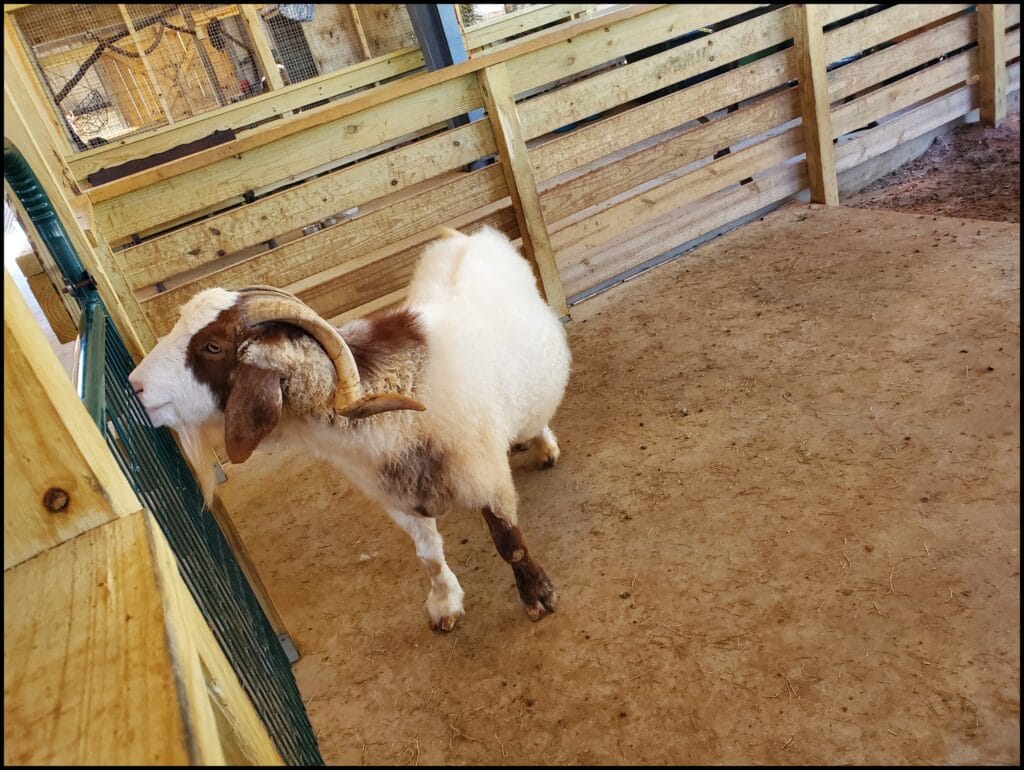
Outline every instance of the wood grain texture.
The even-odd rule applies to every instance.
[[[84,407],[9,274],[4,272],[4,478],[4,565],[6,569],[96,526],[140,509],[139,501],[105,445],[103,438]],[[47,507],[48,494],[67,503],[56,514]]]
[[[981,120],[990,125],[997,126],[1006,116],[1007,75],[1006,71],[1005,8],[1003,4],[978,4],[977,9],[978,39],[978,61]]]
[[[967,4],[899,4],[828,32],[825,36],[824,54],[827,65],[887,41],[892,40],[969,8]]]
[[[127,765],[190,764],[195,755],[179,701],[174,652],[169,645],[161,596],[149,554],[144,514],[140,512],[85,533],[4,573],[4,764]]]
[[[516,109],[514,94],[505,65],[499,64],[480,71],[480,85],[498,152],[501,167],[523,241],[523,251],[532,264],[545,298],[550,306],[561,316],[567,314],[567,308],[535,179]]]
[[[838,183],[833,151],[833,133],[829,108],[825,49],[821,18],[817,6],[812,4],[791,5],[794,41],[797,54],[803,133],[812,201],[828,205],[839,205]]]

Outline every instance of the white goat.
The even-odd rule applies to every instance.
[[[336,330],[293,296],[263,286],[239,290],[209,289],[198,294],[182,307],[180,320],[130,375],[131,384],[154,424],[176,428],[195,468],[211,468],[208,429],[221,430],[232,462],[243,462],[265,438],[299,445],[337,465],[365,494],[379,503],[412,539],[431,580],[427,608],[433,628],[450,631],[463,613],[463,590],[446,562],[435,519],[454,506],[481,509],[499,554],[511,565],[528,616],[534,620],[555,609],[555,591],[546,574],[529,553],[517,523],[517,500],[508,457],[510,446],[528,442],[539,468],[555,464],[560,453],[549,424],[564,393],[570,369],[570,353],[560,320],[539,295],[532,270],[503,234],[486,228],[469,236],[445,228],[445,237],[429,244],[416,269],[405,308],[354,321]],[[208,496],[213,478],[201,479]]]

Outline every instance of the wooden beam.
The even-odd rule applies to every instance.
[[[1005,4],[978,4],[977,9],[980,88],[980,110],[981,120],[990,125],[995,126],[1005,119],[1007,112],[1006,104],[1007,82],[1005,39]]]
[[[358,11],[358,4],[348,4],[348,8],[364,55],[367,59],[371,58],[371,51]]]
[[[800,4],[791,6],[794,40],[797,53],[803,131],[812,201],[829,205],[839,205],[837,172],[833,153],[833,135],[829,105],[823,30],[818,6],[814,4]]]
[[[4,440],[4,566],[5,570],[85,531],[142,507],[111,455],[103,439],[53,352],[8,271],[4,274]]]
[[[211,88],[218,103],[222,107],[227,104],[217,71],[210,58],[205,46],[209,39],[207,33],[206,27],[197,21],[192,13],[188,10],[188,6],[182,6],[182,19],[195,33],[195,45]]]
[[[280,90],[285,85],[276,61],[273,56],[270,43],[267,37],[264,25],[259,14],[251,4],[241,4],[239,7],[241,11],[241,18],[248,32],[255,49],[256,57],[267,78],[268,90]]]
[[[512,201],[523,242],[523,249],[533,266],[546,299],[559,315],[566,315],[568,311],[543,212],[531,161],[524,141],[506,65],[500,63],[479,71],[479,80],[505,179]]]
[[[174,118],[159,82],[145,52],[145,48],[134,25],[127,7],[123,4],[117,4],[141,60],[154,92],[157,97],[168,123],[173,124]]]

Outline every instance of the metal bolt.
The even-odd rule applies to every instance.
[[[70,497],[65,490],[58,488],[49,488],[45,494],[43,500],[44,506],[51,512],[57,513],[62,512],[66,509],[70,501]]]

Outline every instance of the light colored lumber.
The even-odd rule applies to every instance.
[[[5,569],[26,560],[82,532],[140,508],[139,501],[110,454],[103,439],[41,331],[9,273],[5,269],[4,286],[4,565]],[[46,506],[57,507],[66,498],[66,506],[55,513]]]
[[[481,99],[475,77],[466,76],[441,83],[393,102],[376,105],[364,111],[297,134],[289,133],[276,142],[256,147],[238,157],[220,158],[220,146],[141,173],[153,182],[143,189],[108,197],[114,190],[133,187],[130,177],[85,192],[93,202],[98,226],[107,238],[114,239],[218,203],[247,190],[288,179],[297,180],[323,163],[335,161],[479,106]],[[192,170],[166,178],[161,177],[162,171],[171,166],[178,168],[185,162],[192,166]]]
[[[813,4],[791,5],[794,40],[797,56],[803,132],[812,201],[829,205],[839,205],[838,182],[833,153],[833,135],[829,105],[823,31],[817,6]]]
[[[681,205],[696,201],[758,172],[769,169],[802,153],[802,144],[799,128],[792,128],[776,136],[725,156],[688,173],[609,205],[590,216],[568,224],[552,233],[552,242],[557,254],[568,248],[596,250],[625,232],[668,213]]]
[[[4,135],[22,154],[35,173],[55,212],[67,231],[70,241],[89,273],[95,280],[100,294],[129,352],[136,360],[140,360],[145,351],[155,343],[137,302],[113,264],[109,249],[104,246],[95,249],[76,219],[76,212],[69,200],[69,193],[62,183],[65,178],[59,156],[55,156],[53,147],[45,148],[38,145],[37,140],[45,137],[26,116],[38,115],[28,97],[29,91],[21,86],[21,80],[11,67],[4,71]],[[9,51],[5,50],[5,65],[8,61]],[[47,162],[59,165],[56,170]]]
[[[5,177],[4,184],[4,191],[22,226],[33,251],[31,255],[33,260],[38,267],[38,273],[25,273],[31,290],[58,340],[62,344],[74,340],[77,335],[81,311],[76,301],[69,293],[62,291],[66,282],[56,262],[39,233],[33,221],[27,214],[20,200]]]
[[[825,36],[825,55],[827,65],[854,54],[909,33],[969,8],[962,4],[899,4],[829,32]]]
[[[829,98],[833,103],[916,67],[938,58],[950,51],[967,45],[976,39],[974,16],[964,15],[955,18],[947,23],[836,69],[829,73]]]
[[[575,14],[586,10],[589,6],[585,4],[540,4],[521,9],[493,20],[476,24],[466,29],[464,35],[465,49],[471,54],[484,47],[516,35],[565,19],[569,19]]]
[[[770,175],[739,187],[732,187],[696,201],[687,202],[689,198],[682,199],[679,205],[660,218],[623,234],[601,248],[585,250],[566,248],[559,252],[558,259],[565,286],[570,295],[578,294],[659,256],[681,245],[737,220],[753,212],[791,196],[806,186],[806,167],[802,164],[790,164],[781,167]]]
[[[237,286],[261,284],[287,285],[332,268],[345,272],[361,265],[367,252],[441,224],[452,218],[507,195],[501,166],[493,165],[464,175],[454,181],[302,238],[217,271],[144,301],[143,308],[158,334],[163,334],[173,325],[179,307],[195,292],[213,286]]]
[[[867,131],[838,146],[837,153],[837,170],[844,171],[879,155],[968,113],[977,106],[977,86],[965,86]]]
[[[1004,4],[1005,28],[1007,29],[1020,23],[1020,5],[1016,3]]]
[[[5,78],[9,76],[16,70],[20,73],[19,79],[30,91],[32,101],[36,104],[49,142],[61,156],[71,153],[73,148],[67,134],[67,129],[63,121],[55,110],[48,94],[35,72],[29,56],[21,42],[9,12],[4,12],[4,23]]]
[[[796,78],[795,58],[792,50],[777,53],[714,77],[705,82],[578,128],[532,149],[531,157],[538,180],[546,180],[672,128],[686,121],[701,117],[769,90]]]
[[[516,110],[514,96],[505,63],[501,63],[480,71],[480,86],[497,147],[500,164],[513,205],[523,242],[523,251],[531,263],[547,301],[560,316],[567,313],[565,299],[553,253],[536,182]]]
[[[977,54],[976,50],[968,50],[942,61],[916,73],[842,105],[833,111],[832,118],[834,136],[839,136],[909,107],[947,89],[969,82],[976,67]]]
[[[1005,33],[1005,8],[1003,4],[978,4],[977,9],[978,37],[978,54],[981,120],[989,125],[996,126],[1006,118],[1006,99],[1007,87]]]
[[[276,91],[284,88],[284,83],[271,49],[270,42],[267,37],[265,28],[255,7],[250,4],[239,4],[242,21],[254,46],[256,58],[259,62],[267,79],[267,86],[269,91]]]
[[[205,764],[217,763],[216,753],[220,752],[225,763],[232,765],[282,765],[282,759],[252,703],[180,574],[178,563],[162,531],[153,517],[146,514],[145,523],[151,557],[163,601],[167,631],[178,660],[184,698],[188,706],[191,731],[196,737],[197,754],[209,756],[195,758]]]
[[[601,73],[529,100],[520,107],[523,134],[528,139],[588,117],[675,83],[785,41],[789,36],[784,9],[745,22],[639,61]],[[712,6],[717,12],[706,11],[705,17],[709,24],[733,16],[737,11],[731,6]]]
[[[589,30],[605,27],[649,13],[661,6],[629,6],[602,17],[581,22],[570,30],[560,28],[537,35],[508,48],[438,70],[401,79],[384,87],[357,94],[283,120],[258,127],[230,142],[131,176],[91,189],[89,194],[94,204],[150,185],[157,181],[170,178],[221,159],[229,158],[270,143],[356,114],[375,106],[391,102],[412,94],[420,94],[434,86],[460,79],[491,64],[527,54]],[[213,113],[214,125],[221,123],[221,114]],[[276,94],[267,94],[277,103]],[[243,102],[248,105],[261,97]]]
[[[602,25],[589,31],[583,30],[598,19],[580,23],[578,33],[560,45],[552,45],[511,58],[506,63],[512,92],[517,94],[616,60],[641,48],[692,32],[712,21],[729,18],[756,7],[755,5],[700,5],[672,4],[654,8],[645,14]]]
[[[358,4],[348,4],[348,10],[358,37],[363,55],[367,58],[371,58],[371,51],[361,19],[358,12]]]
[[[155,94],[166,119],[169,124],[173,124],[175,119],[148,57],[145,52],[145,48],[134,25],[127,7],[123,4],[117,4],[127,27],[131,38],[141,61],[154,94]]]
[[[348,68],[287,86],[274,92],[262,94],[226,107],[181,121],[172,126],[113,141],[107,145],[77,154],[67,161],[77,179],[81,180],[101,168],[118,165],[132,159],[148,156],[203,137],[218,129],[230,128],[241,130],[253,123],[286,114],[299,107],[353,90],[387,78],[413,71],[424,66],[420,49],[407,49],[358,64]]]
[[[194,758],[189,730],[178,699],[175,655],[168,638],[161,595],[149,556],[144,516],[141,512],[90,531],[4,573],[4,764],[79,765],[144,765],[189,764],[194,759],[224,761],[218,752]]]
[[[741,108],[735,112],[705,124],[700,124],[682,134],[659,142],[634,153],[623,156],[544,192],[541,197],[546,221],[555,222],[623,192],[708,156],[741,140],[770,130],[799,116],[798,90],[794,88]]]
[[[263,242],[289,231],[363,204],[367,201],[404,189],[493,153],[496,149],[486,121],[478,121],[359,162],[348,168],[323,176],[150,240],[119,253],[129,285],[136,289],[214,261],[223,254],[231,254],[245,247]]]

